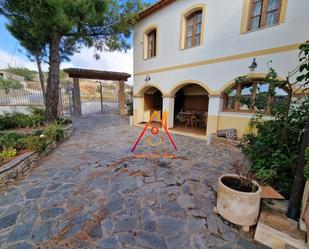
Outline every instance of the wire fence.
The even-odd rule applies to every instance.
[[[11,110],[8,108],[13,107],[39,106],[44,107],[44,101],[42,92],[40,88],[36,84],[32,86],[31,84],[28,84],[19,89],[0,90],[0,107],[4,107],[4,110]],[[88,92],[83,88],[84,91],[81,92],[81,97],[82,103],[91,102],[99,102],[98,107],[100,107],[100,101],[104,112],[109,112],[110,107],[114,107],[118,102],[118,94],[119,88],[118,84],[113,84],[102,82],[102,88],[98,85],[92,87],[95,88]],[[73,85],[68,83],[69,84],[64,85],[59,88],[59,95],[60,99],[59,103],[60,113],[63,115],[72,115],[74,112],[74,105],[73,101],[74,97]],[[132,98],[131,94],[128,92],[126,92],[126,101]],[[92,104],[89,108],[94,108],[96,104]],[[88,108],[89,104],[85,104],[84,108]]]
[[[32,105],[39,106],[44,105],[43,96],[41,91],[35,89],[27,88],[29,87],[24,87],[20,89],[9,89],[8,91],[2,90],[0,90],[0,106],[27,106]]]
[[[22,88],[18,89],[0,90],[0,107],[8,108],[13,107],[33,106],[44,107],[44,101],[42,92],[40,89],[23,86]],[[63,114],[72,114],[72,93],[66,89],[65,90],[62,86],[59,90],[60,101],[59,105]]]

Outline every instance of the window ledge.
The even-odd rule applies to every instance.
[[[146,58],[142,59],[145,61],[157,58],[157,56],[153,56],[155,57]]]
[[[258,29],[246,31],[241,33],[241,34],[245,34],[243,35],[255,32],[262,30],[263,30],[274,27],[281,25],[281,23],[277,23],[275,24],[263,27],[258,28]]]
[[[259,114],[255,112],[239,111],[228,110],[225,110],[221,111],[219,115],[225,116],[223,115],[232,116],[240,116],[252,118],[253,117],[257,114]],[[263,117],[271,117],[271,115],[267,113],[263,114],[262,113]]]
[[[199,46],[194,46],[186,48],[184,47],[185,48],[180,48],[181,51],[183,51],[196,48],[202,47],[202,45],[197,45]]]

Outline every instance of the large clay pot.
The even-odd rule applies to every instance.
[[[234,174],[227,174],[223,175],[219,178],[217,196],[217,206],[215,209],[215,211],[227,220],[235,224],[243,226],[244,231],[248,231],[249,227],[257,223],[259,213],[261,189],[260,185],[256,182],[252,180],[252,185],[255,186],[255,192],[245,192],[236,190],[226,185],[227,180],[232,180],[230,178],[239,179],[239,176]]]

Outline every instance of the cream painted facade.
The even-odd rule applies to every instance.
[[[236,77],[243,75],[248,75],[255,78],[264,77],[268,67],[268,62],[272,60],[272,65],[277,71],[280,77],[285,78],[288,72],[298,65],[298,49],[299,44],[309,39],[309,32],[307,28],[309,21],[308,11],[309,7],[309,0],[282,0],[280,23],[273,26],[250,32],[245,32],[246,23],[248,19],[249,5],[249,0],[176,0],[176,1],[141,20],[136,25],[134,31],[134,83],[133,87],[134,97],[134,124],[146,121],[144,106],[144,94],[150,87],[154,87],[161,91],[163,96],[163,110],[169,113],[167,124],[170,129],[174,126],[174,101],[175,93],[182,87],[189,84],[197,84],[203,87],[208,93],[209,98],[207,122],[207,136],[219,129],[236,128],[239,136],[246,132],[247,125],[253,114],[233,112],[224,112],[222,106],[222,94],[227,87],[233,85]],[[187,49],[183,49],[184,29],[184,16],[197,8],[203,8],[203,29],[201,46]],[[155,57],[150,59],[145,59],[145,34],[150,27],[157,27],[157,53]],[[248,67],[252,62],[255,57],[258,65],[252,72]],[[146,76],[150,76],[150,81],[145,81]]]

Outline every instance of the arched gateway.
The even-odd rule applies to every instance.
[[[130,74],[122,72],[105,71],[74,68],[68,68],[63,71],[68,73],[70,78],[73,78],[73,93],[74,115],[82,115],[81,104],[79,80],[79,78],[88,79],[107,80],[118,81],[119,83],[118,99],[119,109],[119,114],[121,115],[125,114],[125,84],[124,82],[128,80],[131,76]],[[101,113],[102,111],[102,89],[101,92]]]

